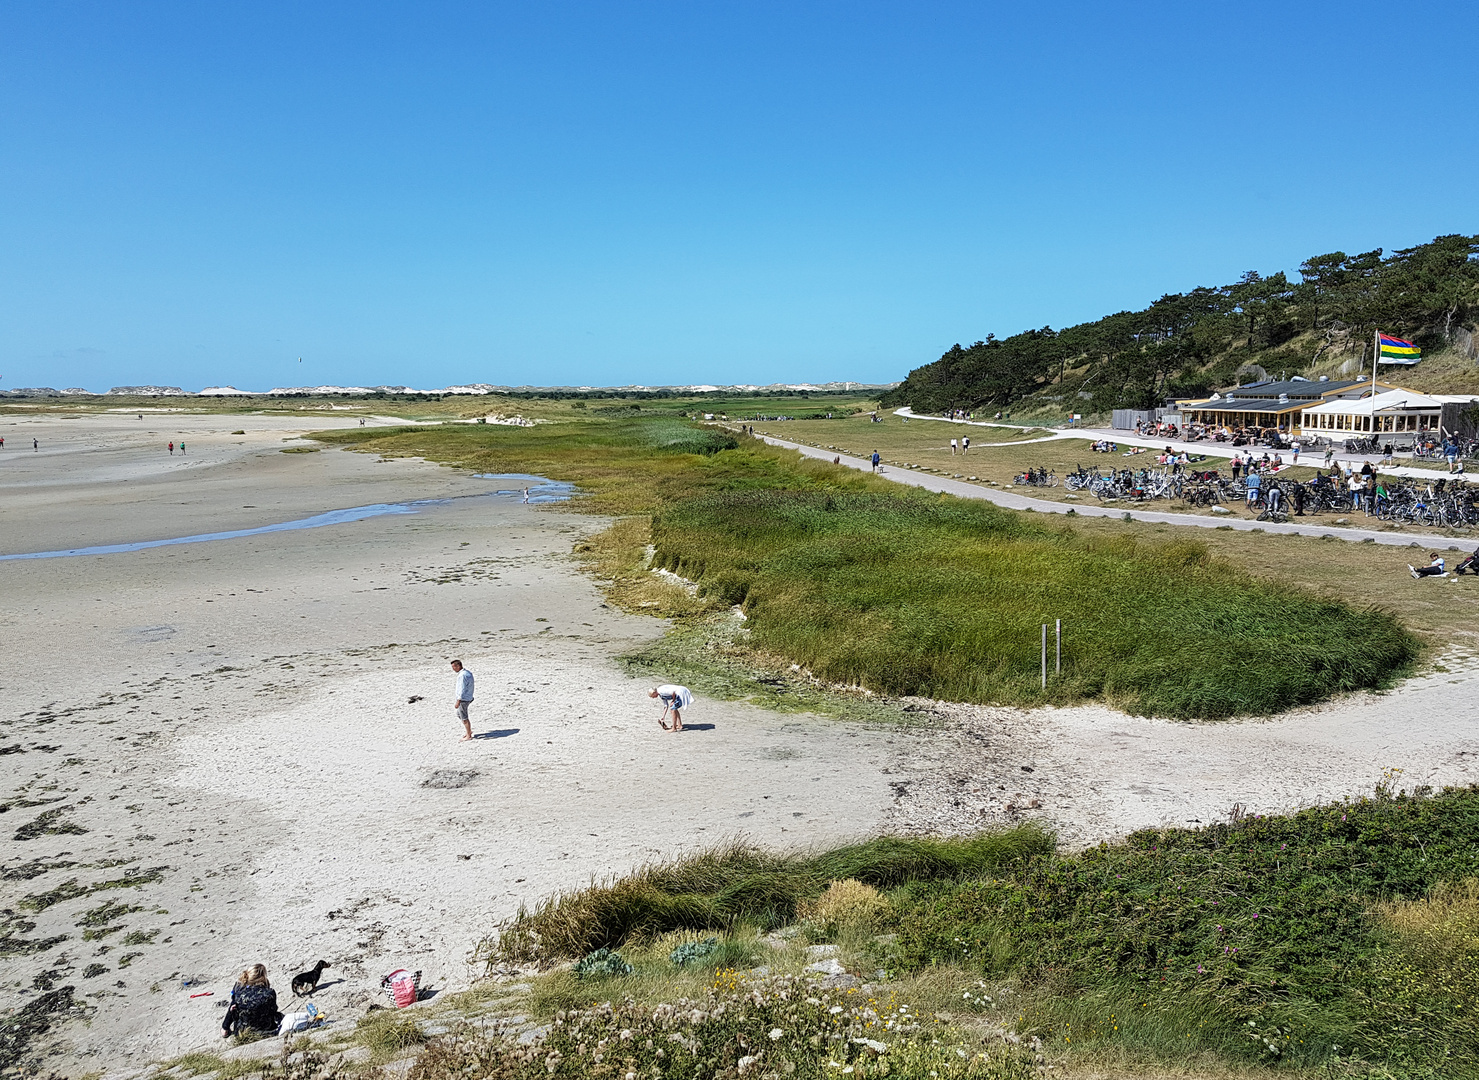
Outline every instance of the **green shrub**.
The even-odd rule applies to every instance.
[[[1197,829],[1155,829],[1073,855],[1032,856],[985,880],[921,885],[896,893],[896,960],[909,969],[951,960],[1041,990],[1040,1015],[1022,1020],[1028,1032],[1048,1037],[1087,1020],[1078,999],[1099,1000],[1094,1015],[1173,1006],[1196,1021],[1174,1032],[1184,1048],[1309,1064],[1324,1062],[1340,1047],[1357,1048],[1369,1060],[1443,1061],[1443,1046],[1469,1045],[1467,1011],[1475,984],[1479,903],[1440,890],[1424,909],[1401,903],[1422,898],[1441,882],[1472,876],[1479,862],[1479,787],[1432,795],[1391,795]]]
[[[574,965],[573,972],[578,979],[590,979],[627,976],[633,972],[633,966],[625,961],[621,954],[608,948],[602,948],[589,953]]]

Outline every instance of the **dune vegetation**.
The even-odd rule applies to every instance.
[[[1031,704],[1105,700],[1132,712],[1191,719],[1270,713],[1349,690],[1385,686],[1412,664],[1419,645],[1394,617],[1253,578],[1187,539],[1152,544],[1076,532],[1073,527],[977,502],[917,492],[675,417],[542,424],[531,428],[461,425],[386,432],[363,429],[320,434],[321,440],[448,461],[485,473],[532,472],[574,482],[584,490],[579,508],[643,518],[625,531],[626,578],[652,578],[635,553],[653,545],[652,564],[697,584],[697,600],[684,595],[676,615],[741,607],[748,648],[781,664],[798,664],[824,683],[889,695],[917,695],[969,702]],[[1065,626],[1064,667],[1040,682],[1041,625]]]
[[[1035,1045],[1060,1063],[1149,1063],[1210,1068],[1272,1066],[1326,1076],[1470,1077],[1479,1075],[1479,1023],[1470,1015],[1479,985],[1478,788],[1402,793],[1389,775],[1371,797],[1275,816],[1243,816],[1202,828],[1151,829],[1079,853],[1056,853],[1050,838],[1032,829],[949,841],[878,841],[814,855],[780,855],[733,847],[652,867],[563,896],[514,920],[486,949],[489,960],[529,959],[533,940],[546,966],[595,944],[621,948],[633,961],[611,977],[573,984],[567,972],[548,976],[552,998],[661,1000],[675,974],[664,932],[679,926],[716,931],[713,956],[783,965],[784,955],[756,945],[756,932],[769,931],[768,941],[832,942],[847,967],[875,980],[874,1000],[886,993],[944,1013],[957,1028],[987,1032],[1002,1046]]]

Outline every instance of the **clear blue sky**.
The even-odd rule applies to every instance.
[[[253,389],[313,383],[665,383],[898,378],[956,342],[1086,320],[1200,284],[1225,284],[1245,269],[1289,270],[1315,252],[1408,246],[1447,232],[1479,232],[1479,69],[1464,54],[1479,22],[1473,3],[749,3],[127,2],[4,4],[0,31],[0,386],[230,383]]]

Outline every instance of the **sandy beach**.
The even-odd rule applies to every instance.
[[[448,468],[337,450],[287,454],[304,431],[359,422],[341,417],[131,415],[78,418],[0,416],[0,556],[262,527],[343,508],[429,499],[447,501],[333,526],[113,554],[0,561],[3,716],[0,762],[7,844],[0,901],[6,917],[0,1009],[14,1010],[68,985],[81,1006],[32,1042],[58,1071],[126,1070],[214,1043],[231,977],[246,963],[264,961],[277,985],[320,958],[331,963],[316,1001],[333,1016],[353,1018],[378,996],[377,977],[397,967],[420,969],[431,988],[460,989],[478,975],[468,956],[499,920],[557,890],[739,835],[775,846],[814,846],[884,831],[959,833],[1032,815],[1078,845],[1144,826],[1216,820],[1236,802],[1260,813],[1369,791],[1384,768],[1402,768],[1406,785],[1468,782],[1479,746],[1474,666],[1465,660],[1385,695],[1362,695],[1266,722],[1192,725],[1135,719],[1098,707],[1028,712],[926,703],[936,719],[907,729],[866,727],[700,699],[682,735],[661,732],[653,705],[613,659],[664,632],[664,623],[612,610],[568,553],[604,520],[489,493],[507,485]],[[461,657],[477,677],[473,743],[458,742],[449,658]],[[165,452],[184,438],[188,456]]]

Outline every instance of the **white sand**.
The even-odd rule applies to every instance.
[[[0,689],[5,695],[0,763],[7,847],[0,905],[35,923],[24,938],[68,937],[45,952],[1,958],[0,1008],[21,1008],[51,976],[97,1009],[90,1024],[66,1023],[44,1040],[65,1072],[142,1063],[211,1044],[232,974],[246,962],[265,961],[285,999],[287,977],[320,957],[332,963],[317,1003],[350,1018],[376,996],[375,978],[397,966],[424,970],[429,986],[457,989],[473,977],[468,953],[496,922],[553,891],[742,833],[767,845],[818,845],[885,830],[957,833],[1027,815],[1046,818],[1077,844],[1145,825],[1215,819],[1237,801],[1260,813],[1368,790],[1384,766],[1406,768],[1406,783],[1466,782],[1476,744],[1473,670],[1426,678],[1388,696],[1362,696],[1267,723],[1174,726],[1090,708],[1027,712],[946,706],[942,728],[881,731],[700,699],[688,721],[702,727],[675,737],[658,730],[655,707],[612,658],[662,633],[662,623],[613,612],[568,557],[573,539],[602,521],[505,500],[465,499],[421,511],[317,529],[113,555],[0,563]],[[278,454],[294,420],[233,416],[14,421],[0,415],[0,554],[253,527],[353,505],[484,492],[497,485],[453,470],[338,451]],[[448,659],[456,654],[477,674],[476,742],[458,743]],[[86,886],[157,866],[159,880],[22,911],[22,901],[73,880]],[[86,831],[11,841],[12,832],[53,809]],[[86,941],[83,914],[108,901],[134,908],[105,923],[123,928]],[[180,979],[199,974],[214,997],[191,999]],[[160,448],[183,434],[190,454],[183,462]]]

